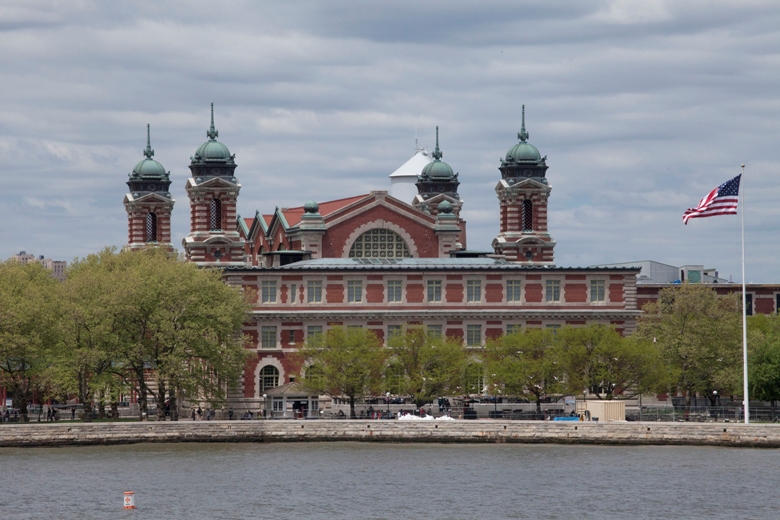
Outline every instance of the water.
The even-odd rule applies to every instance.
[[[531,445],[460,445],[333,443],[294,444],[147,444],[107,447],[0,449],[0,519],[42,518],[223,519],[264,518],[349,519],[652,518],[776,518],[780,500],[774,490],[780,466],[780,450],[735,449],[698,447],[615,447]],[[137,511],[122,510],[122,492],[135,491]]]

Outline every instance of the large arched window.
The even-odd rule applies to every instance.
[[[266,365],[261,370],[259,380],[259,388],[261,394],[267,390],[279,386],[279,372],[277,368],[271,365]]]
[[[213,199],[210,204],[210,230],[222,230],[222,214],[221,201],[218,199]]]
[[[477,394],[481,393],[484,387],[484,371],[483,366],[479,363],[472,363],[467,366],[464,379],[465,389],[467,394]]]
[[[529,231],[533,230],[533,202],[529,199],[524,199],[522,207],[522,231]]]
[[[149,213],[146,215],[145,230],[145,242],[157,242],[157,217],[155,213]]]
[[[376,228],[365,232],[357,238],[351,247],[349,254],[349,258],[404,258],[410,256],[409,249],[406,243],[401,236],[391,230]]]

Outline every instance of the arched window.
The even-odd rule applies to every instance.
[[[210,230],[222,230],[222,220],[221,201],[218,199],[213,199],[210,204]]]
[[[146,215],[145,236],[145,242],[157,242],[157,218],[155,213],[149,213]]]
[[[533,230],[533,204],[531,200],[525,199],[522,206],[522,231],[529,231]]]
[[[259,388],[261,394],[267,390],[279,386],[279,372],[277,368],[271,365],[266,365],[261,369],[259,381]]]
[[[390,230],[377,228],[367,231],[358,237],[353,244],[349,252],[349,258],[404,258],[410,256],[409,250],[405,241],[396,233]]]
[[[467,366],[464,379],[465,389],[467,394],[481,394],[484,387],[484,373],[483,366],[478,363],[472,363]]]

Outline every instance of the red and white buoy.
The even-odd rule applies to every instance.
[[[136,509],[134,497],[134,492],[130,491],[126,491],[125,493],[124,491],[124,509]]]

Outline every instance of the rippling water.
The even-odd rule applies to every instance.
[[[146,444],[110,447],[0,449],[0,519],[35,518],[168,518],[192,520],[202,518],[425,519],[518,518],[776,518],[780,512],[775,486],[780,466],[780,451],[697,447],[608,447],[536,445],[470,445],[315,443],[307,444]],[[135,491],[137,511],[122,510],[122,492]]]

